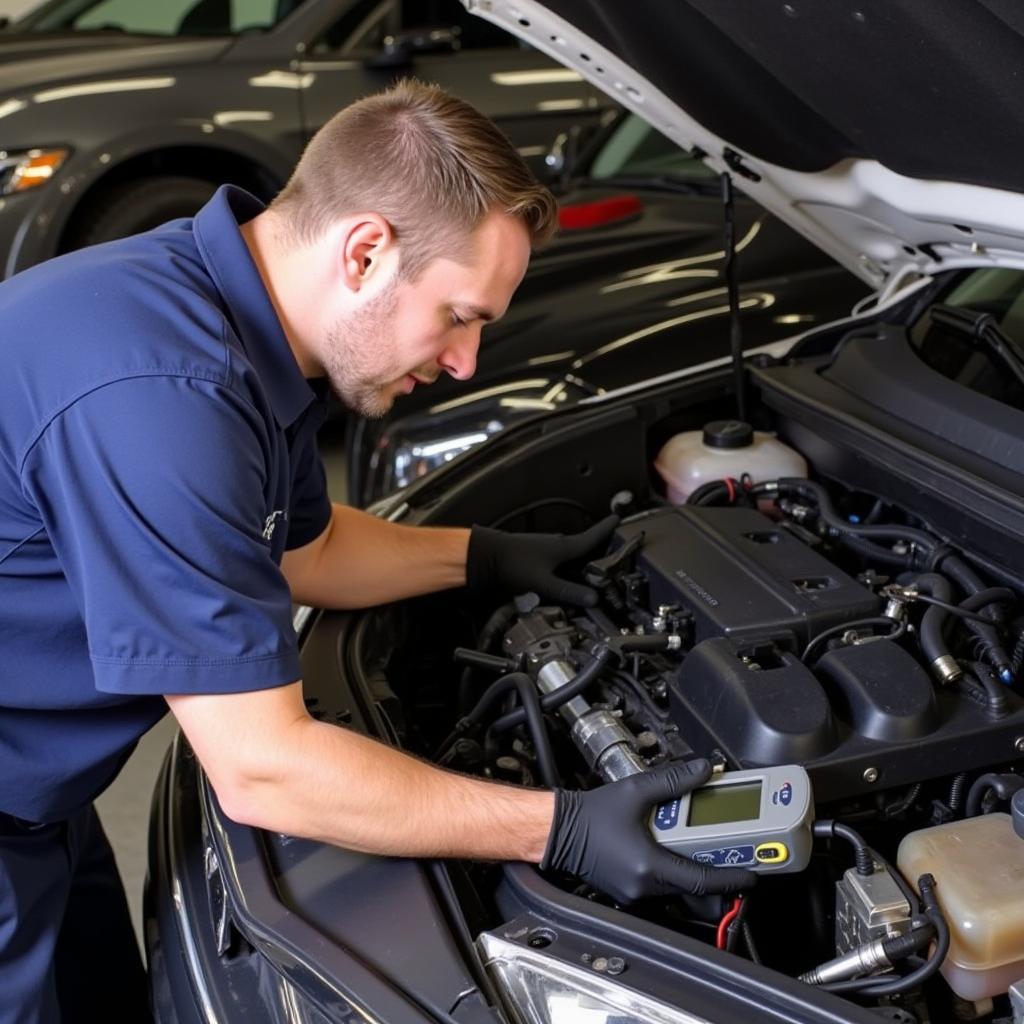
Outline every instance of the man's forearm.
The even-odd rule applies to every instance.
[[[349,507],[335,504],[333,508],[331,524],[322,538],[304,550],[287,553],[282,564],[296,602],[324,608],[351,608],[366,607],[464,585],[469,530],[457,528],[421,528],[398,525]]]
[[[461,857],[539,862],[543,854],[554,812],[554,794],[486,782],[443,771],[355,733],[309,719],[299,719],[283,737],[272,758],[262,757],[259,775],[236,778],[222,788],[213,780],[228,815],[251,825],[365,851],[396,856]]]

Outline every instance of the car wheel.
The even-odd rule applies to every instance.
[[[75,249],[147,230],[174,218],[192,216],[208,201],[217,188],[213,183],[193,178],[174,176],[153,176],[111,186],[94,197],[69,233],[66,249]]]

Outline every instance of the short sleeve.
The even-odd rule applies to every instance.
[[[189,377],[151,376],[117,381],[80,398],[49,423],[23,459],[21,474],[26,496],[35,503],[84,620],[97,690],[121,694],[167,694],[236,692],[282,685],[300,678],[288,586],[263,537],[273,440],[264,421],[245,400],[217,383]]]
[[[325,410],[312,412],[313,421],[303,433],[303,440],[296,444],[292,452],[293,466],[286,548],[290,550],[304,546],[319,537],[328,526],[332,512],[324,466],[319,454],[316,438],[316,429],[323,421]]]

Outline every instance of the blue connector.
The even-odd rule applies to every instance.
[[[1014,681],[1014,675],[1012,669],[1007,667],[1000,670],[999,677],[1002,682],[1007,685],[1012,685]]]

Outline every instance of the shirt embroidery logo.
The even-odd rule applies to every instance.
[[[268,541],[272,540],[273,535],[278,522],[283,520],[287,520],[287,510],[274,510],[266,518],[262,534],[262,538]]]

